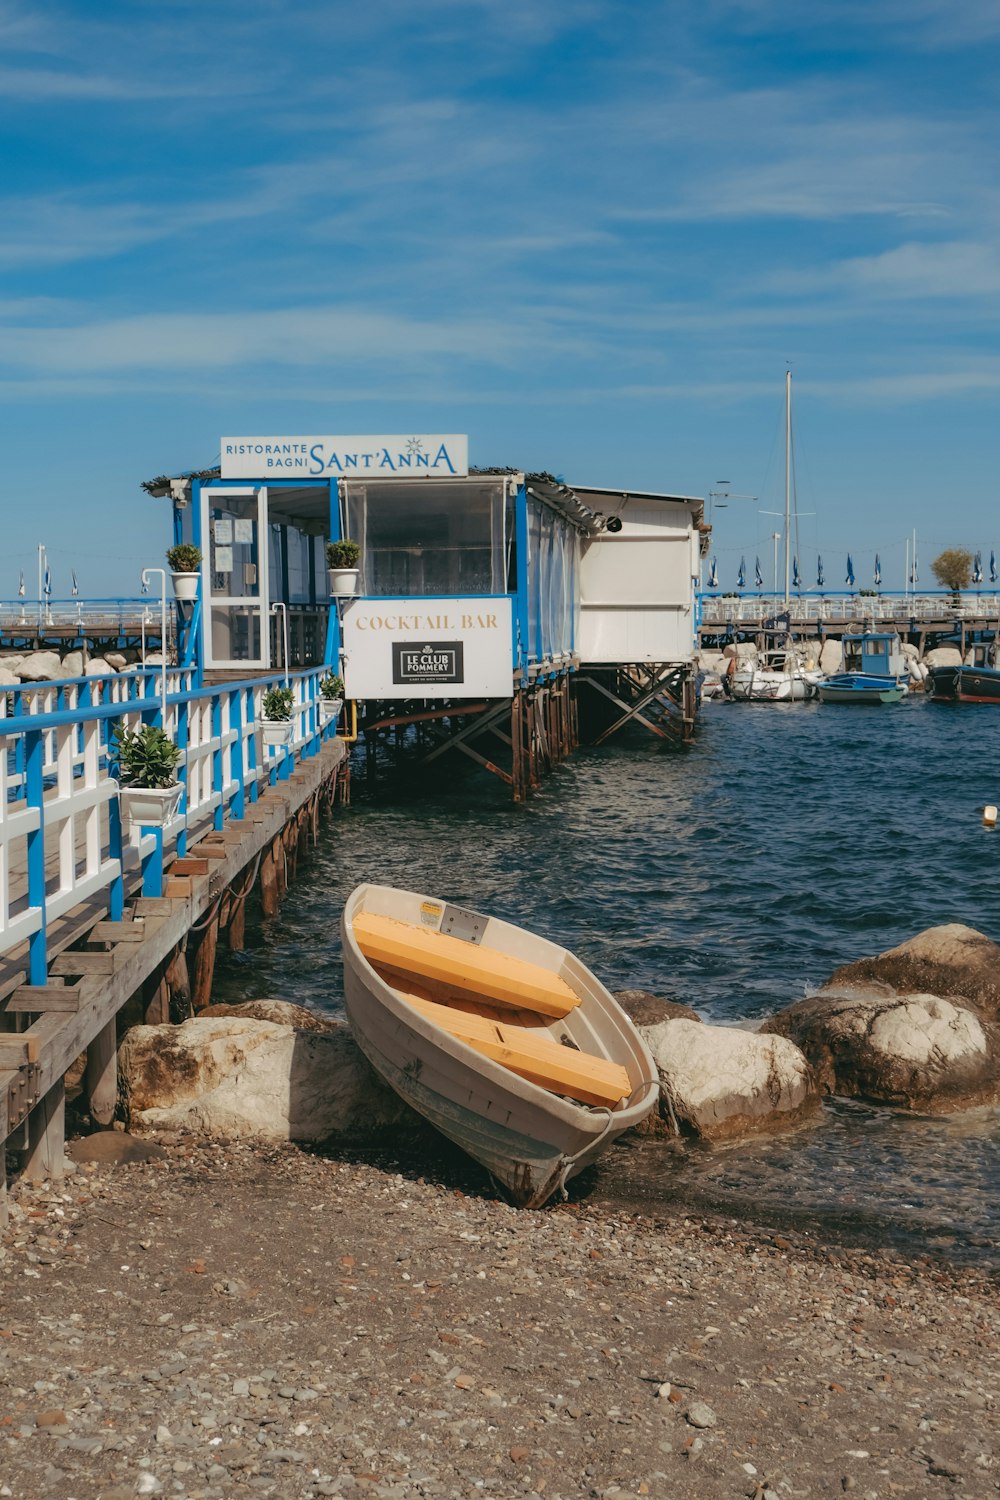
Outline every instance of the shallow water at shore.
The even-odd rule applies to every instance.
[[[219,963],[216,997],[236,1000],[271,995],[326,1010],[341,1009],[338,915],[349,889],[364,880],[409,886],[507,917],[568,945],[614,989],[636,986],[693,1005],[706,1020],[732,1022],[763,1017],[819,985],[837,965],[885,948],[936,922],[962,921],[994,937],[1000,934],[1000,833],[984,830],[977,809],[1000,798],[995,746],[1000,719],[990,706],[951,708],[916,699],[885,709],[800,705],[708,705],[696,745],[676,753],[642,739],[576,754],[526,807],[512,807],[499,784],[479,775],[447,788],[427,785],[370,798],[356,792],[354,806],[338,810],[277,918],[248,933],[252,947]],[[615,1191],[638,1201],[683,1190],[739,1211],[750,1206],[866,1225],[866,1234],[919,1244],[937,1241],[963,1259],[1000,1260],[1000,1113],[950,1120],[917,1120],[834,1104],[811,1131],[712,1153],[651,1146],[616,1156]]]

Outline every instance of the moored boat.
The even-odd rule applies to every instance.
[[[725,692],[735,701],[750,702],[783,702],[804,701],[814,696],[819,674],[803,665],[797,654],[790,650],[770,653],[762,663],[750,662],[722,679]]]
[[[905,676],[905,662],[896,632],[871,632],[843,637],[844,670],[830,674],[820,680],[817,686],[818,695],[823,703],[882,704],[897,703],[908,694],[909,686]]]
[[[567,950],[522,928],[439,899],[391,887],[366,884],[355,888],[345,905],[341,925],[347,1015],[359,1046],[381,1077],[422,1116],[487,1169],[519,1206],[538,1207],[653,1108],[660,1092],[657,1067],[637,1030],[602,983]]]
[[[1000,704],[1000,645],[995,638],[989,641],[974,643],[969,660],[960,664],[935,666],[929,670],[926,687],[932,701],[985,703]]]

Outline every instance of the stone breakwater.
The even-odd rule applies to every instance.
[[[111,675],[129,670],[139,662],[142,653],[132,648],[120,652],[110,651],[101,656],[91,657],[86,647],[61,654],[54,650],[42,650],[0,655],[0,687],[17,686],[24,683],[56,682],[79,677]],[[148,666],[159,666],[162,659],[159,653],[146,654],[145,661]]]
[[[837,970],[822,989],[765,1021],[758,1031],[709,1025],[692,1010],[642,991],[619,991],[618,998],[646,1040],[660,1073],[659,1107],[641,1128],[647,1133],[695,1137],[716,1144],[796,1127],[815,1115],[825,1094],[923,1113],[943,1113],[1000,1103],[1000,947],[972,928],[951,924],[932,928],[894,949]],[[200,1129],[211,1136],[324,1142],[376,1140],[418,1128],[416,1118],[370,1069],[343,1022],[285,1002],[265,1000],[235,1006],[213,1005],[182,1024],[134,1027],[118,1052],[123,1112],[132,1127]]]
[[[550,1500],[669,1496],[674,1500],[814,1500],[844,1493],[862,1500],[923,1500],[938,1494],[996,1496],[1000,1483],[996,1442],[1000,1367],[997,1291],[986,1279],[895,1256],[827,1250],[810,1239],[670,1210],[649,1218],[572,1202],[544,1211],[516,1211],[486,1195],[458,1157],[443,1174],[394,1156],[329,1158],[285,1146],[217,1145],[176,1132],[159,1133],[155,1160],[114,1168],[83,1161],[63,1183],[14,1189],[11,1224],[2,1241],[4,1319],[0,1328],[0,1494],[68,1500],[131,1500],[138,1494],[221,1500],[248,1493],[294,1500],[336,1495],[394,1500],[538,1495]]]

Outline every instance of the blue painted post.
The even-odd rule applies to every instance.
[[[245,803],[243,761],[241,693],[238,689],[229,693],[230,715],[230,727],[235,735],[230,751],[231,778],[237,784],[230,809],[232,818],[241,819],[245,816]]]
[[[119,799],[116,795],[108,803],[109,833],[109,857],[119,863],[119,873],[112,881],[109,892],[109,916],[112,921],[122,920],[124,909],[124,885],[122,873],[123,863],[123,846],[121,812]]]
[[[213,790],[218,794],[220,799],[213,812],[213,825],[216,830],[223,829],[225,818],[225,810],[221,799],[224,789],[223,751],[221,745],[217,745],[212,754],[213,776]],[[211,716],[213,739],[219,740],[222,731],[221,694],[213,694]]]
[[[38,810],[39,826],[27,835],[28,904],[40,909],[40,927],[29,939],[29,983],[37,987],[47,984],[47,930],[44,821],[43,752],[43,733],[30,729],[24,736],[26,743],[26,799],[28,807]]]
[[[183,755],[178,770],[178,779],[182,785],[183,789],[179,806],[179,811],[182,816],[186,816],[188,804],[187,777],[187,762],[186,753],[189,742],[189,704],[185,701],[178,706],[177,743]],[[183,858],[187,852],[187,831],[185,823],[177,835],[177,856]]]
[[[142,883],[142,892],[145,897],[160,897],[163,893],[163,829],[159,826],[142,826],[140,830],[140,837],[144,838],[148,834],[152,834],[155,840],[154,847],[141,861]]]
[[[259,796],[259,791],[257,769],[257,743],[255,733],[249,733],[246,743],[247,765],[247,776],[249,784],[251,803],[256,803]],[[245,691],[245,721],[248,726],[252,726],[254,722],[254,706],[253,689],[248,687]]]
[[[528,562],[529,537],[526,487],[522,484],[518,489],[516,498],[515,521],[517,588],[516,611],[519,640],[518,659],[521,675],[521,687],[528,686],[527,662],[530,648]]]

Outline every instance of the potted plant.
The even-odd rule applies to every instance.
[[[327,543],[327,556],[329,587],[330,594],[336,596],[351,596],[356,593],[359,572],[358,565],[361,550],[358,543],[349,538]]]
[[[202,558],[201,549],[192,543],[180,543],[167,550],[166,559],[171,569],[175,596],[179,600],[193,600],[197,598],[198,579]]]
[[[335,723],[343,706],[344,685],[341,676],[331,673],[323,677],[319,683],[319,714],[320,724]]]
[[[176,769],[181,757],[181,750],[164,731],[156,726],[146,725],[137,730],[129,730],[118,724],[112,731],[112,749],[119,766],[121,806],[132,826],[162,826],[171,820],[176,813],[184,786],[177,780]]]
[[[263,722],[262,726],[265,745],[277,747],[289,744],[291,740],[293,727],[292,721],[293,691],[290,687],[272,687],[264,693],[262,702]]]

